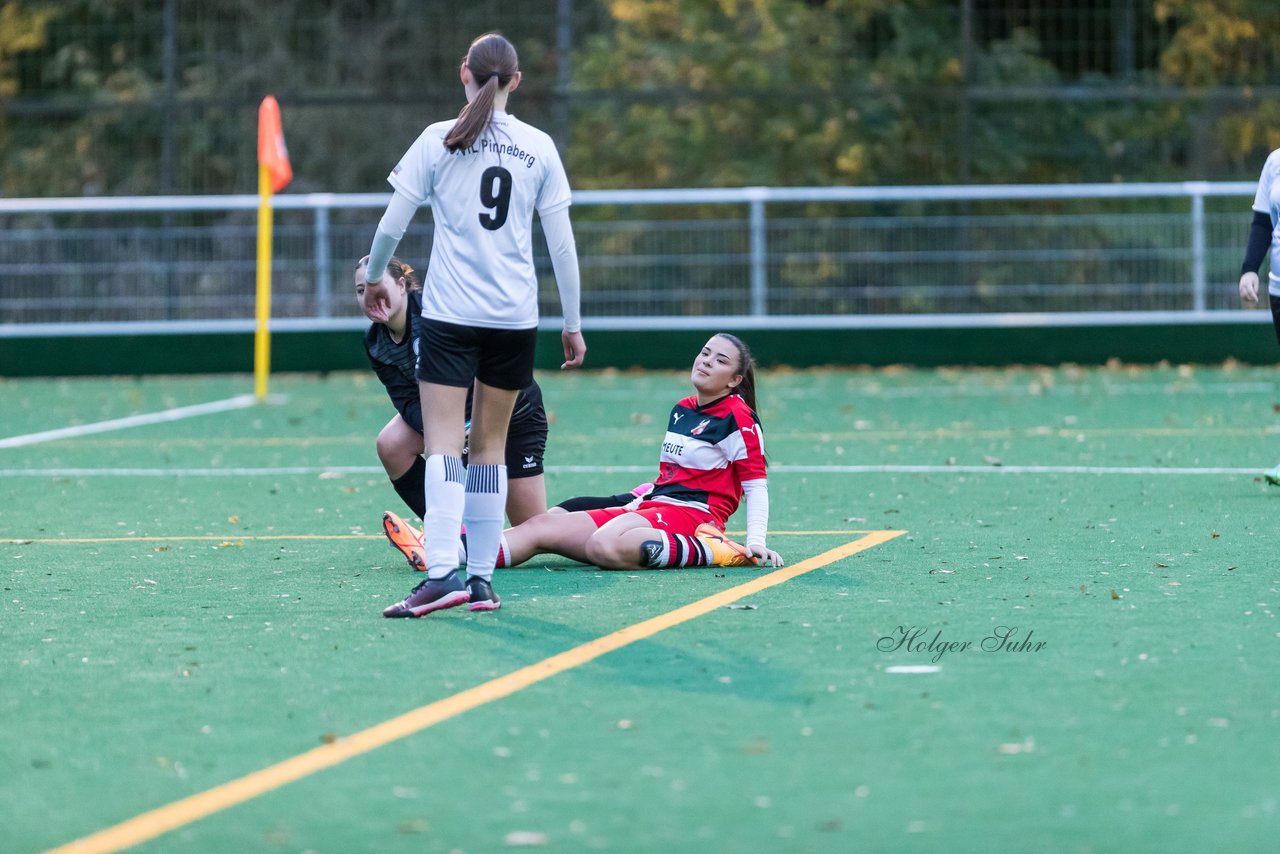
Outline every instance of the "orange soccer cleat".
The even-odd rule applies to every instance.
[[[387,538],[394,547],[403,554],[411,567],[418,571],[426,571],[425,554],[421,533],[415,529],[403,519],[393,512],[385,511],[383,518],[383,525]]]
[[[709,549],[712,555],[712,565],[730,567],[759,566],[758,559],[749,553],[746,547],[728,538],[711,524],[704,523],[695,530],[695,537]]]

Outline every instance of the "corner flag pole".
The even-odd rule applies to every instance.
[[[256,318],[254,350],[255,395],[260,400],[266,399],[270,367],[270,340],[269,323],[271,307],[272,221],[271,196],[292,181],[292,171],[283,135],[279,106],[275,98],[268,94],[259,107],[258,140],[258,189],[259,193],[256,292]]]
[[[267,166],[259,164],[259,192],[256,291],[256,320],[254,348],[255,395],[260,400],[266,399],[270,366],[270,342],[269,325],[271,292],[272,218],[270,180]]]

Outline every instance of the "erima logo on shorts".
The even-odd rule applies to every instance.
[[[523,469],[528,469],[536,467],[535,457],[530,456],[524,456],[524,462]]]

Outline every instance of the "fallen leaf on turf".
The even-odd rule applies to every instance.
[[[1220,538],[1220,534],[1216,532],[1212,532],[1214,533],[1211,533],[1211,538]]]
[[[757,605],[735,603],[725,606],[725,607],[732,610],[757,610]]]
[[[1153,565],[1157,568],[1168,568],[1168,565],[1161,563],[1156,563]]]
[[[1117,592],[1113,588],[1110,592],[1111,600],[1118,600],[1121,598]]]
[[[504,836],[504,843],[509,846],[544,846],[550,843],[547,833],[532,831],[513,831]]]
[[[1003,465],[1002,460],[999,458],[987,455],[984,455],[983,458],[984,462],[989,465],[998,467]]]
[[[1035,746],[1034,738],[1028,737],[1025,741],[1018,743],[1003,743],[998,746],[998,752],[1007,755],[1014,755],[1034,752]]]
[[[236,524],[240,522],[240,517],[233,515],[228,517],[227,521],[232,524]]]
[[[243,541],[225,541],[218,544],[217,548],[236,547],[243,547]]]
[[[328,731],[320,736],[320,740],[325,744],[334,744],[338,739],[337,734]]]

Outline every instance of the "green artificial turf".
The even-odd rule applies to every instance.
[[[881,528],[907,532],[877,546],[703,615],[387,745],[144,842],[143,851],[488,851],[527,844],[552,850],[685,851],[1269,851],[1280,836],[1280,706],[1274,518],[1280,495],[1257,476],[1280,459],[1271,371],[1230,367],[766,372],[759,385],[770,462],[771,542],[793,565]],[[37,852],[114,825],[760,576],[752,568],[611,574],[548,556],[495,576],[505,607],[491,614],[448,611],[422,620],[386,621],[379,612],[419,580],[381,537],[381,511],[402,507],[379,470],[372,439],[392,412],[371,376],[273,377],[275,404],[2,449],[0,649],[0,795],[8,808],[0,850]],[[649,478],[668,407],[689,388],[682,373],[540,374],[552,422],[547,459],[550,498],[617,492]],[[0,439],[232,397],[250,389],[245,376],[13,381],[1,383]],[[982,649],[1009,628],[1019,649]],[[935,665],[936,672],[892,672],[903,665]]]

